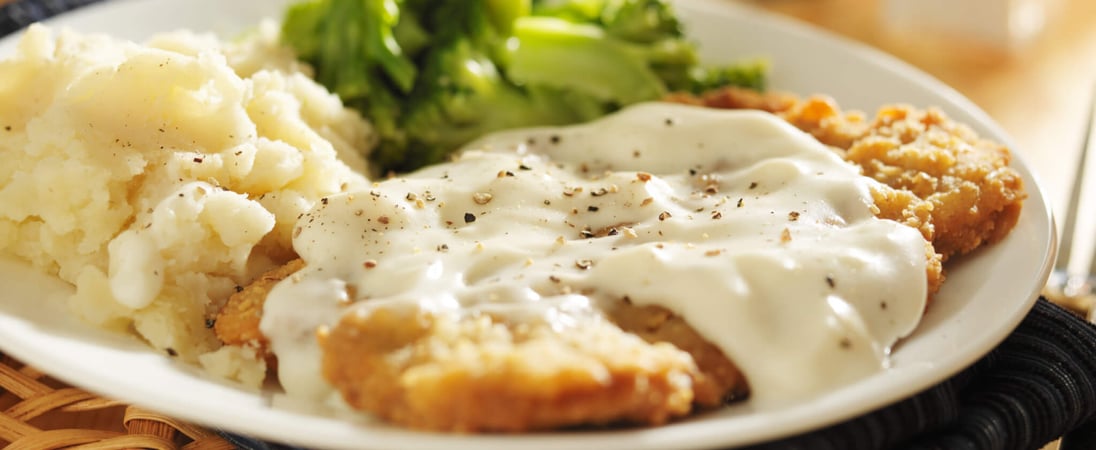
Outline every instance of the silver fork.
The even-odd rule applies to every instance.
[[[1062,234],[1053,272],[1043,290],[1043,295],[1052,301],[1074,312],[1092,322],[1096,322],[1096,248],[1093,249],[1092,259],[1089,264],[1088,274],[1073,271],[1069,268],[1075,244],[1076,225],[1085,179],[1086,168],[1090,153],[1096,152],[1096,130],[1096,89],[1094,89],[1089,108],[1082,146],[1071,188],[1063,223]],[[1041,450],[1081,450],[1066,438],[1061,438],[1047,445]]]
[[[1074,238],[1079,207],[1084,185],[1086,168],[1090,153],[1096,152],[1096,136],[1093,136],[1096,125],[1096,91],[1090,103],[1082,147],[1068,201],[1059,249],[1053,272],[1042,293],[1050,300],[1075,312],[1091,321],[1096,322],[1096,248],[1093,249],[1093,258],[1090,262],[1087,274],[1069,270],[1069,266],[1074,248]]]

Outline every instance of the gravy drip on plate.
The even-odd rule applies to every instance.
[[[374,184],[372,190],[328,198],[299,221],[294,245],[308,266],[272,290],[261,326],[279,359],[280,380],[290,394],[322,399],[331,391],[320,375],[316,328],[333,325],[348,308],[366,315],[372,308],[418,308],[437,314],[490,314],[516,321],[542,321],[563,333],[590,320],[603,320],[601,306],[626,299],[636,304],[659,304],[681,315],[739,366],[751,385],[751,402],[785,402],[824,392],[883,369],[891,345],[914,329],[926,304],[925,242],[915,229],[873,217],[869,188],[873,182],[817,141],[768,113],[749,111],[721,111],[669,104],[642,104],[595,122],[579,126],[522,130],[495,134],[469,145],[454,161]]]

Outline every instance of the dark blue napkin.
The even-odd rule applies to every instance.
[[[883,449],[928,450],[1035,450],[1064,435],[1062,450],[1096,450],[1096,327],[1041,298],[1016,330],[999,346],[963,372],[915,396],[840,424],[778,441],[752,446],[748,450],[870,450]],[[0,38],[34,22],[99,0],[18,0],[0,7]],[[227,433],[221,433],[240,449],[262,450],[289,450],[293,448]]]
[[[7,35],[30,24],[82,6],[100,1],[101,0],[41,0],[33,1],[17,0],[0,7],[0,37]]]

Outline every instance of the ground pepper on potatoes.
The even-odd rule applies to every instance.
[[[269,24],[242,41],[227,45],[212,36],[183,32],[158,35],[145,44],[33,25],[24,33],[14,55],[0,63],[0,124],[5,124],[0,143],[0,249],[72,284],[77,288],[68,305],[91,324],[135,333],[156,348],[193,362],[203,358],[212,371],[258,384],[263,379],[262,367],[245,368],[256,359],[254,350],[225,348],[220,355],[209,354],[222,346],[208,322],[238,286],[249,285],[258,275],[295,257],[290,236],[294,220],[320,198],[367,183],[362,175],[372,131],[368,123],[307,76],[308,69],[277,43],[277,29]]]

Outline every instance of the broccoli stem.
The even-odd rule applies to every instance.
[[[572,23],[562,19],[546,17],[524,17],[515,22],[514,33],[517,44],[509,49],[507,70],[511,80],[522,85],[542,85],[581,92],[602,100],[624,104],[656,99],[666,92],[661,80],[650,69],[643,50],[636,48],[625,42],[613,39],[597,26]]]

